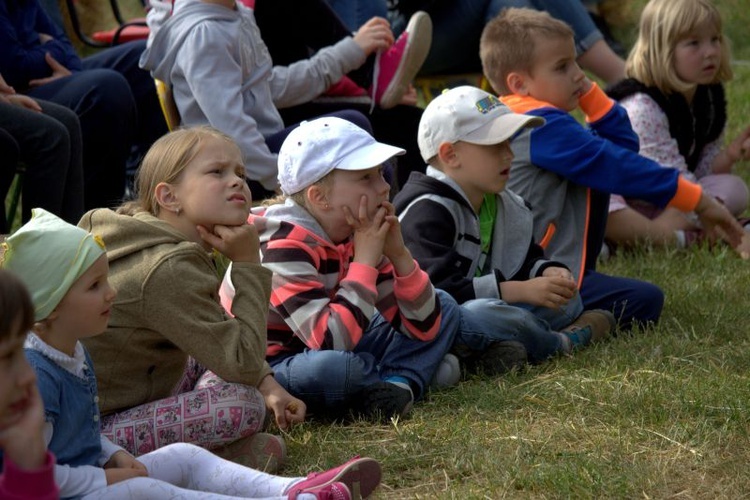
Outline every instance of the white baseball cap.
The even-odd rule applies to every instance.
[[[352,171],[365,170],[382,164],[388,159],[405,153],[404,149],[377,142],[368,132],[348,121],[337,117],[323,117],[313,120],[303,122],[287,136],[280,149],[278,157],[278,179],[282,192],[287,195],[296,193],[310,186],[335,169]]]
[[[542,126],[545,122],[544,118],[514,113],[494,96],[478,88],[470,86],[461,86],[445,91],[431,101],[424,111],[419,124],[418,133],[418,143],[421,155],[426,162],[437,154],[441,143],[453,143],[460,141],[482,145],[498,144],[510,138],[523,128]]]

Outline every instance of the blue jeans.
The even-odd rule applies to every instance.
[[[531,363],[539,363],[563,350],[562,338],[557,332],[569,325],[581,314],[583,307],[581,297],[577,295],[564,306],[557,310],[553,309],[523,304],[511,305],[499,299],[483,298],[468,301],[462,304],[461,328],[456,342],[478,352],[484,351],[492,342],[513,340],[523,343]]]
[[[661,289],[654,284],[636,279],[606,275],[592,270],[586,270],[582,281],[581,296],[584,306],[588,309],[598,308],[613,312],[620,328],[626,330],[635,324],[644,325],[657,322],[660,316],[664,301],[664,294]]]
[[[433,39],[429,54],[421,70],[421,74],[445,74],[482,71],[479,56],[479,40],[485,24],[500,13],[502,9],[509,7],[527,7],[549,12],[552,16],[569,24],[574,32],[577,54],[581,54],[587,50],[597,41],[604,37],[591,19],[586,9],[579,0],[456,0],[448,2],[436,2],[436,6],[426,9],[433,21]],[[405,28],[409,19],[397,12],[390,12],[389,15],[394,33],[398,36]]]
[[[420,398],[424,393],[442,359],[452,346],[460,323],[460,308],[446,292],[436,290],[442,308],[442,318],[438,334],[433,341],[422,341],[411,338],[395,330],[385,318],[377,312],[372,319],[370,325],[353,351],[321,350],[306,349],[302,352],[290,355],[281,355],[268,359],[277,380],[288,392],[301,399],[313,410],[345,408],[350,400],[367,387],[393,376],[403,377],[409,381],[416,399]]]

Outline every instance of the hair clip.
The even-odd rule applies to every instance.
[[[98,235],[92,235],[93,239],[101,248],[101,249],[106,251],[106,247],[103,239]]]

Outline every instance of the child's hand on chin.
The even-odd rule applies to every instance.
[[[368,201],[367,196],[363,195],[360,200],[360,204],[357,217],[356,218],[348,206],[343,207],[346,222],[354,229],[354,261],[376,268],[384,252],[384,247],[391,224],[386,220],[387,208],[380,206],[371,220],[368,214]]]
[[[205,242],[234,262],[243,262],[260,263],[259,248],[259,240],[257,228],[253,225],[245,222],[244,224],[236,226],[215,225],[212,231],[201,225],[196,226],[198,233]]]

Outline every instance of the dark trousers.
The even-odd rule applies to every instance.
[[[644,325],[657,322],[661,314],[664,301],[664,294],[659,287],[651,283],[630,278],[611,276],[603,274],[593,270],[585,270],[580,292],[583,303],[585,309],[604,309],[613,312],[621,329],[629,329],[635,324]]]
[[[0,192],[4,196],[8,190],[19,161],[24,163],[22,221],[27,222],[30,217],[31,208],[41,207],[75,225],[83,214],[83,181],[81,132],[78,120],[74,112],[67,108],[50,102],[38,101],[42,108],[41,114],[18,106],[0,103],[0,149],[2,157],[2,174],[0,180]],[[5,214],[3,210],[1,221],[5,222]]]
[[[84,192],[85,209],[115,206],[120,203],[124,192],[126,167],[130,157],[132,165],[136,164],[139,158],[156,139],[167,131],[150,74],[138,67],[138,61],[145,46],[145,41],[138,41],[107,49],[83,60],[83,71],[29,90],[29,96],[50,101],[72,109],[78,115],[81,127],[83,148]]]

